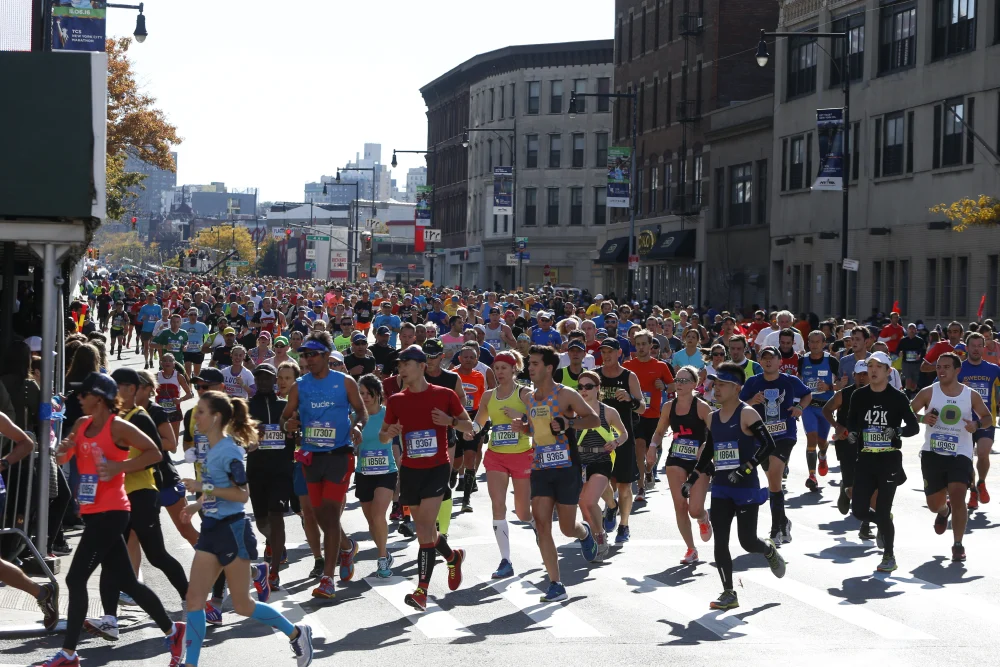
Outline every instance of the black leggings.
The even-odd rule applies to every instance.
[[[891,512],[896,488],[907,480],[902,468],[902,456],[899,451],[886,453],[861,453],[858,458],[852,495],[852,514],[860,520],[876,523],[884,543],[884,556],[894,557],[894,538],[895,532]],[[871,509],[871,497],[878,490],[875,509]]]
[[[109,511],[100,513],[83,515],[85,527],[68,572],[66,583],[69,597],[66,632],[63,648],[70,651],[75,651],[85,618],[89,603],[87,583],[99,564],[103,572],[115,580],[116,589],[126,593],[148,614],[165,634],[172,630],[173,625],[156,593],[137,581],[131,565],[123,535],[129,520],[129,511]]]
[[[717,567],[725,590],[733,590],[733,562],[729,547],[731,525],[734,517],[736,518],[738,539],[745,552],[767,555],[770,551],[770,546],[756,535],[759,505],[755,503],[739,505],[729,498],[718,499],[713,496],[710,509],[710,520],[714,534],[714,554]]]
[[[131,507],[130,521],[124,532],[124,537],[127,543],[130,533],[134,531],[149,563],[164,573],[179,595],[182,603],[186,597],[188,583],[184,569],[178,561],[168,553],[165,546],[159,519],[159,493],[154,489],[141,489],[128,494]],[[103,608],[106,615],[117,616],[119,596],[118,580],[108,572],[106,568],[101,571],[100,592]]]

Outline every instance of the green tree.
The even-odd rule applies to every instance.
[[[241,260],[246,260],[250,264],[238,268],[238,275],[253,275],[256,249],[251,235],[247,229],[242,227],[229,225],[219,225],[200,230],[191,241],[191,247],[197,249],[212,249],[219,252],[211,253],[212,263],[221,260],[223,256],[229,253],[235,248]]]
[[[160,263],[160,249],[157,243],[146,243],[140,240],[138,232],[131,231],[109,231],[106,227],[98,230],[92,245],[99,250],[102,258],[116,264],[130,264],[135,265]]]

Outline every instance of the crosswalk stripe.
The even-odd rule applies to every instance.
[[[722,639],[730,639],[743,636],[760,637],[765,633],[734,615],[728,615],[724,612],[714,611],[705,611],[707,606],[704,600],[699,599],[683,591],[678,587],[670,586],[650,577],[646,577],[643,582],[648,590],[638,589],[642,595],[681,615],[688,623],[694,622],[715,634]]]
[[[550,631],[556,638],[579,638],[604,636],[600,632],[580,619],[562,604],[554,603],[542,603],[539,599],[542,591],[520,577],[517,576],[501,580],[494,580],[479,576],[479,579],[488,583],[508,601],[532,619],[536,625]]]
[[[372,589],[392,605],[396,610],[410,621],[425,636],[432,639],[467,637],[472,636],[471,632],[461,623],[449,613],[443,610],[429,596],[426,611],[422,613],[408,606],[404,601],[405,595],[413,592],[414,586],[407,578],[394,576],[386,579],[371,577],[363,579]]]
[[[921,639],[935,639],[935,637],[897,622],[891,619],[871,611],[859,605],[844,601],[837,601],[825,592],[806,585],[787,577],[780,579],[775,578],[769,574],[747,571],[740,576],[834,616],[845,622],[862,628],[888,639],[908,640]]]

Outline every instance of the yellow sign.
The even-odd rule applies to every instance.
[[[422,288],[423,287],[428,288],[433,287],[433,283],[429,280],[426,280],[421,283]]]
[[[657,236],[655,232],[651,230],[644,230],[639,235],[637,241],[637,253],[641,256],[647,255],[652,250],[655,245]]]

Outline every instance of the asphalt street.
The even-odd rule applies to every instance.
[[[283,588],[271,600],[293,620],[314,626],[316,664],[475,664],[480,665],[604,663],[625,665],[683,663],[690,666],[736,662],[749,666],[807,662],[813,667],[862,661],[877,665],[988,664],[1000,644],[1000,579],[995,568],[1000,548],[1000,500],[973,513],[965,541],[969,561],[961,565],[950,561],[951,534],[936,536],[924,501],[918,457],[922,434],[904,441],[907,482],[895,497],[897,571],[891,575],[875,574],[880,555],[875,543],[858,540],[859,522],[836,511],[839,470],[831,447],[831,471],[815,494],[805,489],[805,436],[793,453],[786,500],[794,542],[781,548],[788,565],[785,579],[774,579],[762,557],[744,554],[733,536],[739,609],[722,614],[707,607],[721,592],[710,543],[700,544],[701,561],[695,566],[678,565],[684,551],[664,479],[633,513],[631,542],[613,547],[607,563],[588,565],[575,541],[558,538],[562,577],[571,598],[563,603],[544,605],[537,600],[548,584],[530,528],[514,521],[512,497],[508,504],[515,577],[495,582],[489,578],[499,562],[485,482],[473,497],[474,513],[454,515],[449,543],[467,549],[463,586],[448,593],[445,568],[439,561],[430,590],[432,604],[422,616],[404,605],[402,597],[416,585],[416,543],[389,532],[396,562],[391,580],[374,577],[376,553],[352,490],[343,524],[361,544],[354,581],[338,585],[336,601],[315,601],[310,594],[315,582],[307,576],[313,562],[297,517],[286,517],[290,565],[281,575]],[[202,665],[295,664],[283,637],[264,625],[239,618],[227,608],[223,627],[209,630]],[[122,637],[114,644],[85,636],[79,646],[85,665],[167,665],[159,631],[139,609],[126,607],[121,614]],[[58,635],[23,639],[0,638],[0,666],[33,664],[51,656],[60,644]],[[143,577],[178,620],[181,616],[181,603],[161,572],[144,566]],[[163,527],[168,547],[187,568],[193,552],[163,513]],[[767,509],[762,507],[759,533],[763,536],[770,525]],[[127,352],[124,364],[141,368],[142,360]],[[13,612],[0,608],[0,623],[7,623]],[[179,465],[182,476],[191,476],[190,466]],[[71,557],[63,558],[64,577]]]

